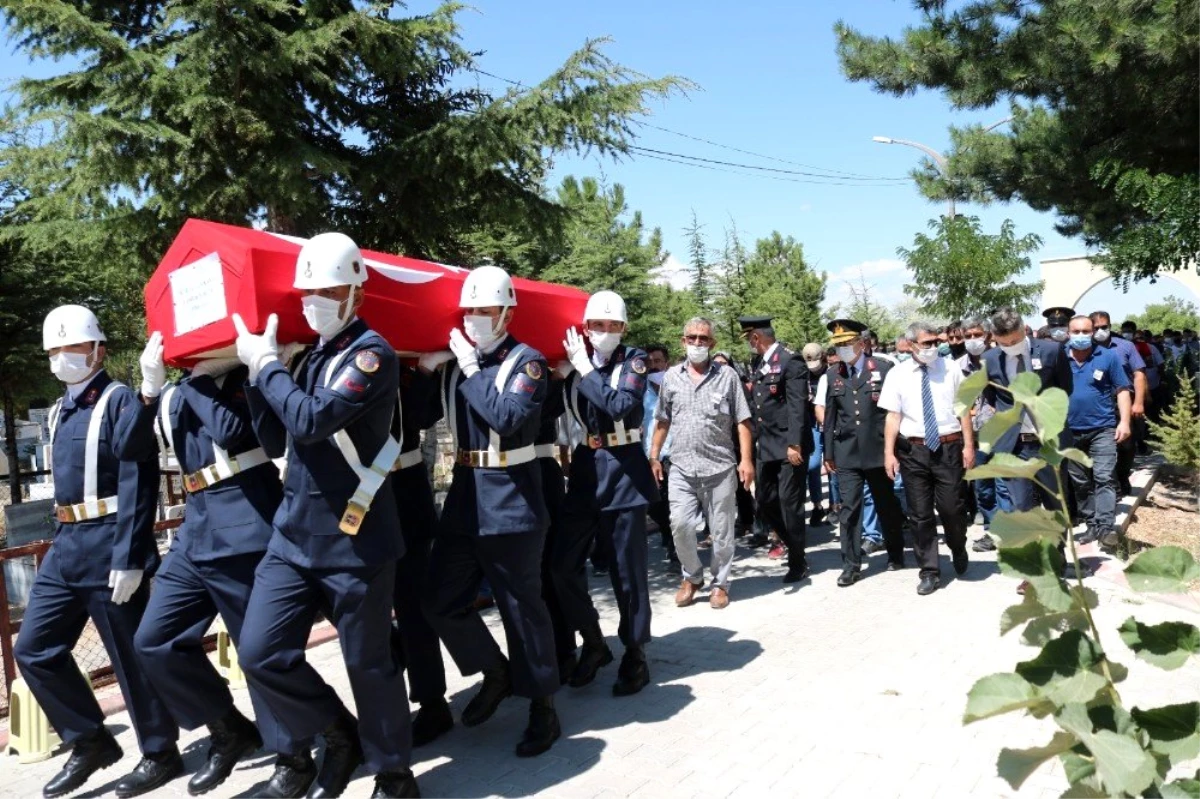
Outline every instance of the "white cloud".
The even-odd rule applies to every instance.
[[[886,258],[865,261],[828,272],[825,310],[836,304],[847,305],[852,299],[850,285],[858,289],[864,282],[869,290],[872,301],[890,308],[906,298],[903,287],[913,276],[904,261]]]
[[[661,285],[667,285],[676,290],[688,289],[692,282],[692,276],[687,265],[674,256],[669,254],[663,265],[652,272],[651,282]]]

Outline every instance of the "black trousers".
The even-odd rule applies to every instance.
[[[1117,456],[1115,476],[1117,481],[1118,499],[1128,493],[1130,488],[1130,481],[1136,450],[1135,436],[1131,436],[1117,444]]]
[[[769,527],[775,529],[788,550],[788,569],[802,569],[806,564],[806,520],[804,514],[804,506],[807,483],[807,459],[799,466],[794,466],[787,460],[760,460],[757,465],[756,484],[756,498],[761,521]]]
[[[671,530],[668,493],[668,482],[667,478],[670,466],[668,458],[661,461],[664,478],[662,483],[658,485],[660,497],[659,501],[650,503],[647,509],[647,516],[655,522],[659,529],[663,548],[669,553],[674,553],[675,549],[673,536]]]
[[[838,464],[836,470],[842,502],[842,508],[839,516],[841,549],[843,566],[858,569],[862,562],[861,538],[864,485],[869,486],[880,522],[889,562],[902,563],[904,551],[903,526],[904,516],[894,488],[894,483],[882,466],[871,468],[850,468]]]
[[[931,451],[922,443],[913,443],[907,452],[898,447],[898,456],[908,507],[908,513],[914,536],[914,548],[921,576],[939,574],[937,536],[934,515],[935,508],[945,530],[946,542],[951,552],[962,551],[966,542],[966,526],[962,509],[962,487],[964,471],[962,461],[963,445],[961,441],[942,442],[937,451]]]
[[[538,461],[542,469],[542,484],[550,521],[541,561],[542,595],[550,616],[556,655],[560,663],[575,653],[576,646],[575,630],[567,623],[554,582],[553,574],[554,554],[556,548],[566,535],[565,508],[566,487],[562,468],[556,459],[542,457]]]

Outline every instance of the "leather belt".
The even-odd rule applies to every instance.
[[[939,441],[942,443],[948,443],[962,440],[963,436],[961,432],[948,434],[939,436]],[[925,444],[925,439],[922,437],[907,437],[909,441],[914,444]]]
[[[623,434],[618,433],[598,434],[589,434],[586,440],[589,447],[595,449],[621,446],[640,442],[642,440],[640,429],[635,429],[624,432]]]
[[[537,458],[553,458],[557,460],[556,445],[552,443],[548,443],[544,444],[534,444],[535,454]]]
[[[183,487],[187,493],[196,493],[232,477],[241,472],[270,462],[270,459],[261,447],[228,459],[228,464],[214,463],[182,477]]]
[[[1019,437],[1020,443],[1040,443],[1040,440],[1036,434],[1032,433],[1020,433]]]
[[[419,464],[423,463],[423,455],[419,448],[401,452],[397,458],[395,464],[392,469],[393,472],[413,467]]]
[[[508,451],[476,450],[457,450],[455,461],[457,465],[473,468],[505,468],[530,462],[536,458],[535,446],[531,444]]]
[[[98,518],[116,513],[118,509],[118,499],[115,495],[90,502],[80,503],[55,507],[55,516],[58,522],[71,524]]]

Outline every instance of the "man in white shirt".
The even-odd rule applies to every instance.
[[[908,328],[906,337],[912,345],[914,359],[890,370],[884,382],[878,405],[888,412],[885,429],[885,467],[890,478],[901,472],[914,536],[914,548],[920,570],[919,595],[928,595],[940,587],[938,551],[934,513],[935,506],[945,529],[946,542],[951,550],[955,572],[961,576],[967,570],[966,525],[962,510],[961,484],[965,470],[974,466],[975,450],[969,411],[959,417],[954,414],[955,396],[965,377],[954,362],[938,356],[938,336],[933,326],[919,321]]]

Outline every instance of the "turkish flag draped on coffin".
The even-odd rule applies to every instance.
[[[250,330],[261,333],[271,312],[279,316],[278,342],[314,344],[316,337],[303,318],[299,291],[292,288],[296,258],[306,239],[195,219],[187,221],[149,280],[144,291],[149,330],[163,332],[166,362],[174,366],[188,366],[200,358],[234,356],[235,331],[230,316],[238,312]],[[360,315],[402,355],[447,350],[450,329],[461,326],[460,293],[468,269],[363,249],[364,261],[369,270]],[[562,342],[567,327],[580,325],[588,294],[575,288],[514,277],[518,305],[510,330],[518,339],[543,353],[552,362],[565,358]]]

